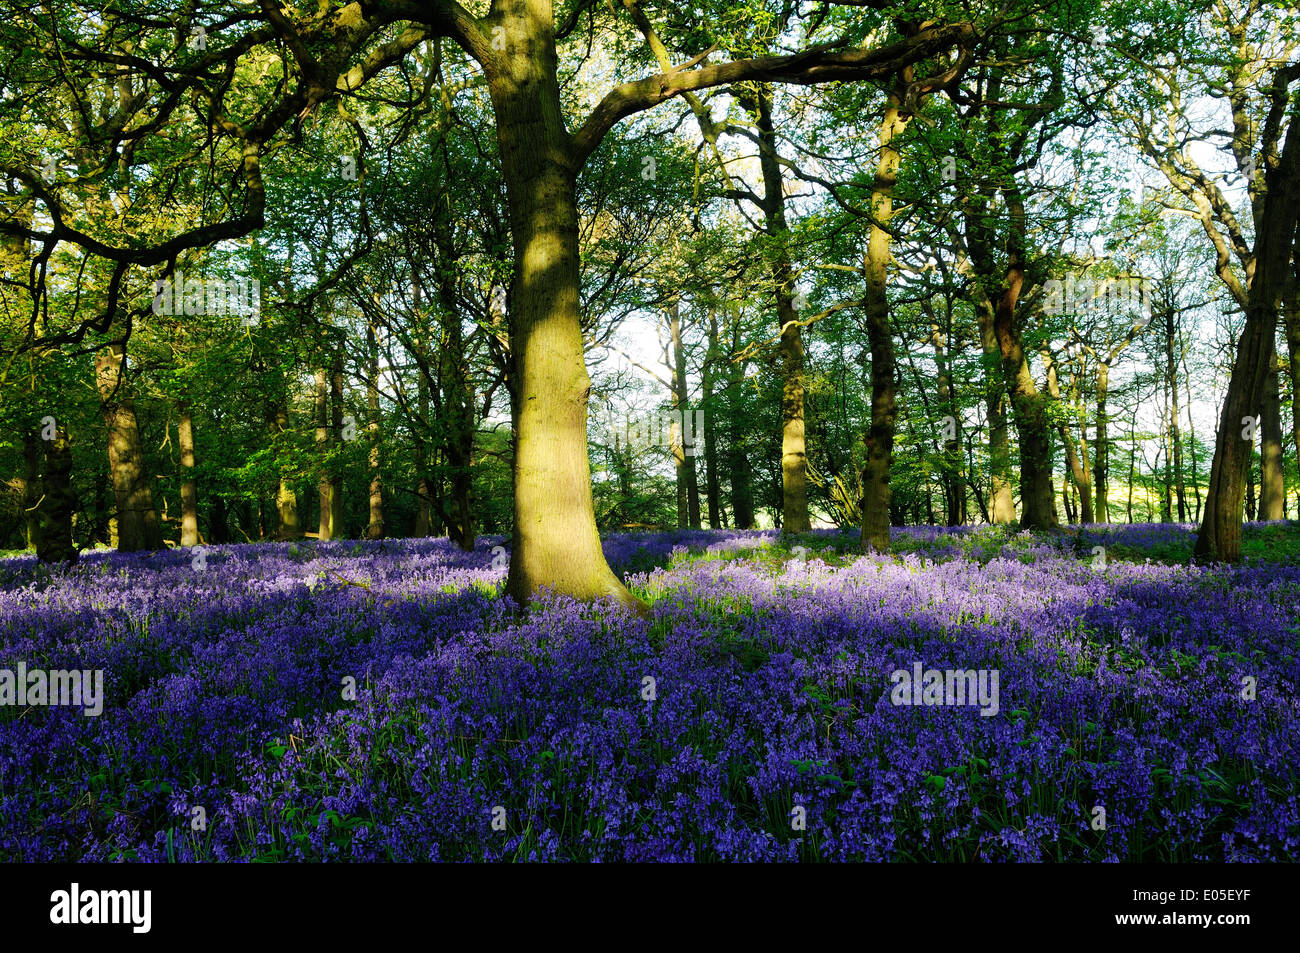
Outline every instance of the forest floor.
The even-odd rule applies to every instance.
[[[853,536],[823,531],[784,541],[771,532],[704,531],[609,536],[605,553],[654,613],[645,620],[608,607],[548,598],[522,612],[503,596],[500,539],[463,554],[443,540],[235,545],[141,555],[89,552],[73,570],[53,570],[24,555],[0,560],[0,860],[848,860],[1297,860],[1300,849],[1300,523],[1247,526],[1245,562],[1234,567],[1189,565],[1192,526],[1093,526],[1044,536],[996,528],[896,529],[893,556],[858,554]],[[103,671],[102,713],[38,697],[33,671]]]

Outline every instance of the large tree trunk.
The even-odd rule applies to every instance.
[[[126,552],[160,549],[162,545],[161,532],[153,502],[151,482],[144,466],[143,453],[134,405],[124,375],[125,349],[119,344],[113,344],[97,354],[95,360],[96,379],[108,435],[108,454],[115,498],[119,550]]]
[[[1234,563],[1241,557],[1241,531],[1245,473],[1253,446],[1247,423],[1260,413],[1272,363],[1277,322],[1290,281],[1291,261],[1300,209],[1300,109],[1293,109],[1286,144],[1277,165],[1266,172],[1267,202],[1257,230],[1254,273],[1250,281],[1245,324],[1239,341],[1227,392],[1221,412],[1204,514],[1195,549],[1197,557]]]
[[[197,515],[197,489],[194,477],[195,457],[192,419],[190,409],[187,403],[182,403],[179,410],[178,436],[182,471],[182,480],[180,488],[181,502],[181,524],[180,545],[186,547],[196,546],[199,542]]]
[[[871,373],[872,393],[870,425],[864,437],[866,452],[862,481],[863,488],[861,542],[863,547],[889,553],[891,496],[890,476],[896,417],[896,361],[887,294],[888,268],[892,255],[890,234],[887,230],[893,214],[892,198],[901,157],[893,141],[906,127],[908,120],[900,113],[900,97],[895,93],[890,96],[880,126],[880,154],[871,199],[872,219],[864,265],[865,289],[864,310],[872,361]]]
[[[576,169],[563,119],[558,84],[553,22],[549,5],[517,4],[501,6],[497,15],[506,49],[501,71],[490,79],[514,248],[510,318],[512,367],[516,391],[513,542],[506,592],[522,605],[546,588],[584,600],[608,596],[625,605],[645,609],[611,571],[605,559],[595,521],[587,445],[587,405],[590,389],[579,317],[578,214],[576,204]]]

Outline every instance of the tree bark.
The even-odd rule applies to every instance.
[[[1245,326],[1239,339],[1227,393],[1221,411],[1204,513],[1195,548],[1198,558],[1235,563],[1241,557],[1241,530],[1245,472],[1254,445],[1245,423],[1257,415],[1262,407],[1272,361],[1277,322],[1292,268],[1291,261],[1300,209],[1300,107],[1294,107],[1285,147],[1276,164],[1266,172],[1267,200],[1257,230],[1254,271],[1248,292]]]
[[[718,328],[716,312],[710,306],[709,313],[708,345],[701,375],[701,390],[704,433],[703,432],[707,512],[710,529],[720,529],[720,498],[713,395],[714,368],[718,358]]]
[[[332,503],[333,485],[329,475],[327,459],[330,447],[329,432],[329,395],[328,372],[323,365],[315,370],[315,403],[316,425],[315,438],[318,456],[319,478],[318,486],[319,506],[318,539],[322,541],[331,540],[333,533],[333,507]]]
[[[780,164],[772,115],[773,91],[770,83],[758,83],[756,96],[746,101],[754,117],[759,141],[759,156],[764,192],[762,205],[767,233],[773,242],[770,272],[773,283],[780,338],[779,365],[782,393],[782,532],[807,532],[811,527],[808,507],[805,421],[805,351],[796,307],[793,271],[788,243],[788,226],[785,212],[784,175]]]
[[[96,379],[108,436],[108,456],[115,498],[119,550],[125,552],[160,549],[162,544],[160,527],[153,501],[150,479],[145,467],[134,403],[124,377],[125,349],[119,344],[112,344],[97,354],[95,360]]]
[[[1175,344],[1179,336],[1179,330],[1176,312],[1171,308],[1165,312],[1165,353],[1167,364],[1167,379],[1166,383],[1170,407],[1170,432],[1172,473],[1179,522],[1187,522],[1187,505],[1183,458],[1183,440],[1181,430],[1181,409],[1179,400]]]
[[[1021,527],[1027,529],[1050,529],[1058,523],[1051,477],[1051,448],[1045,396],[1038,392],[1023,345],[1019,311],[1020,296],[1025,280],[1025,263],[1023,257],[1025,214],[1023,201],[1016,186],[1003,189],[1011,220],[1011,231],[1008,241],[1008,264],[1002,288],[995,306],[994,329],[1002,359],[1003,371],[1020,442],[1021,476]]]
[[[995,316],[993,303],[987,295],[977,290],[974,303],[980,337],[985,377],[990,479],[990,492],[987,517],[992,524],[1006,524],[1015,522],[1016,517],[1011,470],[1011,455],[1008,426],[1004,404],[1006,391],[1001,372],[1001,354],[994,328]]]
[[[366,532],[367,539],[381,539],[384,535],[384,511],[380,446],[380,410],[378,384],[379,366],[379,350],[375,329],[372,323],[367,328],[368,365],[366,390],[367,394],[368,428],[370,443],[368,458],[370,473],[369,496],[369,519]]]
[[[1259,502],[1259,520],[1275,521],[1284,519],[1284,499],[1285,489],[1283,469],[1282,428],[1281,423],[1280,380],[1275,353],[1270,349],[1266,379],[1261,407],[1261,478]]]
[[[192,547],[199,544],[197,513],[197,486],[194,478],[195,458],[192,417],[188,404],[183,402],[179,409],[178,438],[180,449],[180,461],[182,469],[182,480],[180,488],[181,502],[181,524],[180,545],[184,547]]]
[[[72,470],[73,464],[71,444],[65,429],[57,427],[53,440],[45,441],[43,473],[41,479],[42,497],[38,511],[39,525],[37,544],[37,557],[43,562],[71,564],[77,562],[78,554],[73,537],[73,518],[76,508],[76,499],[72,484]]]
[[[645,609],[612,572],[605,559],[595,521],[587,443],[587,404],[590,388],[579,318],[578,214],[576,204],[577,165],[564,124],[558,83],[553,21],[549,4],[515,4],[501,6],[498,16],[506,53],[489,76],[489,91],[494,105],[514,250],[510,319],[512,371],[516,390],[513,541],[506,592],[521,605],[548,588],[579,599],[609,597],[632,608]]]
[[[1063,485],[1063,490],[1072,481],[1078,493],[1079,510],[1077,518],[1082,524],[1095,522],[1091,499],[1091,489],[1084,462],[1078,452],[1067,420],[1063,420],[1057,429],[1064,446],[1067,471],[1067,478]],[[1047,373],[1048,392],[1053,401],[1060,402],[1061,398],[1058,367],[1048,350],[1041,351]],[[1077,516],[1072,513],[1073,502],[1067,493],[1065,497],[1067,518],[1071,522],[1075,522]]]
[[[336,445],[342,439],[343,423],[343,355],[341,349],[336,349],[331,367],[330,390],[331,419],[333,438]],[[332,538],[343,537],[343,478],[339,467],[336,463],[329,471],[330,491],[330,526]]]
[[[871,198],[871,223],[864,263],[865,290],[864,310],[872,361],[871,374],[872,392],[870,425],[864,437],[866,453],[862,481],[863,488],[861,542],[863,549],[890,552],[891,498],[890,476],[896,421],[896,361],[887,292],[888,268],[892,255],[890,233],[886,231],[893,216],[893,197],[901,156],[893,140],[905,130],[909,118],[901,112],[901,96],[895,92],[890,94],[880,125],[880,152]]]
[[[283,541],[297,538],[301,532],[297,508],[297,498],[289,468],[282,466],[279,478],[276,500],[277,516],[277,529],[276,538]],[[282,400],[273,409],[271,427],[274,441],[283,440],[289,429],[289,410]]]

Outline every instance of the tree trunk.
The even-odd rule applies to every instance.
[[[76,507],[76,499],[72,484],[72,470],[73,464],[71,443],[65,430],[58,426],[52,440],[45,441],[44,466],[41,481],[42,498],[39,507],[39,528],[37,542],[37,557],[43,562],[72,564],[77,561],[78,554],[73,537],[73,517]]]
[[[181,502],[181,524],[180,545],[184,547],[192,547],[199,544],[197,513],[197,489],[194,477],[195,458],[192,417],[187,403],[182,403],[179,410],[178,437],[180,449],[180,460],[183,474],[180,488]]]
[[[1279,395],[1280,381],[1275,353],[1271,348],[1268,359],[1268,367],[1261,410],[1261,478],[1258,519],[1269,521],[1284,520],[1284,484],[1281,416],[1281,404]]]
[[[974,304],[980,333],[986,391],[986,412],[989,436],[990,497],[987,506],[987,518],[993,524],[1007,524],[1015,521],[1016,515],[1011,474],[1011,456],[1008,427],[1004,405],[1005,388],[1001,374],[1001,355],[994,327],[994,307],[988,296],[977,292]]]
[[[379,351],[374,325],[367,325],[368,362],[366,390],[367,394],[368,426],[370,442],[368,461],[370,472],[369,497],[369,519],[366,532],[367,539],[381,539],[384,535],[384,510],[382,486],[380,444],[380,410],[378,384],[379,366]]]
[[[779,365],[782,393],[782,532],[807,532],[811,526],[808,507],[805,420],[805,353],[795,300],[794,278],[788,243],[788,226],[785,214],[784,176],[780,163],[772,117],[773,93],[771,83],[758,83],[755,96],[745,102],[754,116],[759,142],[759,156],[764,190],[763,203],[766,231],[773,241],[770,272],[773,283],[780,336]]]
[[[327,457],[330,449],[329,430],[329,396],[328,373],[323,365],[315,370],[315,403],[316,425],[315,438],[318,456],[319,478],[318,486],[319,496],[318,540],[323,541],[331,540],[333,533],[333,507],[332,503],[333,485],[329,476]]]
[[[678,527],[700,528],[701,523],[697,468],[695,456],[702,435],[694,433],[690,414],[686,356],[683,344],[679,300],[674,300],[668,308],[670,341],[673,363],[671,379],[674,414],[672,445],[677,483]],[[691,447],[686,445],[686,429],[691,428]]]
[[[1063,491],[1072,480],[1078,493],[1079,505],[1077,519],[1083,523],[1093,523],[1094,517],[1090,495],[1091,489],[1085,463],[1077,451],[1068,420],[1063,420],[1057,429],[1064,447],[1067,472]],[[1059,403],[1061,399],[1058,368],[1049,351],[1045,349],[1041,352],[1047,372],[1048,391],[1052,400]],[[1073,502],[1067,492],[1065,495],[1067,518],[1072,523],[1076,521],[1076,515],[1072,512]]]
[[[445,419],[443,451],[447,464],[451,508],[443,513],[450,539],[464,551],[473,551],[477,533],[473,512],[472,489],[472,469],[475,438],[474,395],[453,271],[447,266],[439,270],[436,285],[441,314],[443,344],[439,377],[442,388]],[[445,198],[439,201],[434,217],[434,232],[440,256],[444,262],[457,261],[457,254],[453,240],[454,223],[449,218],[450,202]]]
[[[710,529],[720,529],[720,500],[715,425],[715,412],[713,400],[713,378],[718,348],[718,329],[716,312],[710,307],[708,346],[701,374],[704,454],[707,512]]]
[[[1292,270],[1291,260],[1300,210],[1300,106],[1292,109],[1291,123],[1280,161],[1266,173],[1267,200],[1256,235],[1255,268],[1248,292],[1245,326],[1238,342],[1234,363],[1220,418],[1203,519],[1194,551],[1199,558],[1230,562],[1241,559],[1241,529],[1245,471],[1253,448],[1253,434],[1246,431],[1246,423],[1260,413],[1268,381],[1277,322]]]
[[[1297,463],[1300,464],[1300,228],[1298,230],[1292,257],[1291,273],[1283,307],[1284,329],[1288,347],[1289,374],[1291,387],[1292,437],[1296,452]]]
[[[331,419],[333,438],[336,446],[341,439],[343,430],[343,355],[340,349],[335,352],[331,369],[330,390]],[[343,496],[342,491],[343,479],[339,464],[335,464],[330,469],[329,475],[330,487],[330,522],[331,538],[338,538],[344,536],[343,523]]]
[[[276,502],[278,524],[276,538],[283,541],[297,538],[301,532],[297,509],[297,498],[292,479],[292,475],[288,467],[282,467],[279,478]],[[271,426],[274,441],[282,441],[289,428],[289,414],[287,406],[282,402],[276,405],[273,411]]]
[[[1169,308],[1166,312],[1165,344],[1167,367],[1167,385],[1170,407],[1170,433],[1173,481],[1179,522],[1187,522],[1187,505],[1183,461],[1183,440],[1181,430],[1181,409],[1179,400],[1175,343],[1179,335],[1176,313]]]
[[[1107,403],[1109,384],[1109,364],[1103,361],[1099,366],[1097,381],[1097,407],[1095,421],[1093,479],[1095,488],[1095,518],[1098,523],[1109,523],[1109,458],[1108,413]]]
[[[872,221],[864,264],[865,289],[864,310],[872,361],[871,373],[872,393],[870,426],[864,437],[866,456],[863,473],[861,543],[864,548],[890,552],[891,468],[896,419],[896,361],[887,293],[888,267],[892,255],[890,234],[886,230],[893,216],[893,194],[901,158],[893,140],[905,130],[908,120],[900,112],[900,95],[891,93],[880,126],[880,153],[871,198]]]
[[[153,502],[150,479],[145,469],[138,425],[133,402],[124,377],[125,349],[119,344],[112,344],[97,354],[95,360],[96,378],[108,435],[108,454],[116,505],[119,550],[125,552],[160,549],[162,545],[160,528]]]
[[[578,215],[576,204],[576,172],[560,103],[552,16],[521,3],[500,7],[498,27],[506,48],[501,70],[488,83],[495,110],[514,249],[510,319],[512,372],[516,390],[513,543],[506,590],[520,605],[547,588],[582,600],[608,596],[625,605],[645,610],[616,577],[605,560],[595,521],[587,443],[587,405],[590,389],[579,317]]]
[[[961,428],[945,334],[936,323],[931,326],[931,341],[934,348],[937,374],[937,398],[939,406],[947,417],[943,422],[943,472],[942,483],[944,491],[946,525],[955,526],[964,524],[966,520],[966,497],[961,471]]]

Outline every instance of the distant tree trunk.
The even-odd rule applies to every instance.
[[[283,541],[297,538],[301,532],[297,509],[297,496],[289,467],[281,466],[276,499],[277,517],[277,527],[276,538]],[[273,408],[271,426],[274,441],[281,441],[288,432],[289,426],[289,414],[287,406],[282,401]]]
[[[333,487],[328,470],[327,456],[330,448],[329,431],[329,389],[327,369],[322,365],[315,370],[315,403],[316,425],[315,438],[318,458],[317,465],[319,469],[319,512],[318,537],[320,541],[329,541],[333,535],[333,516],[332,493]]]
[[[340,441],[343,430],[343,355],[341,350],[335,350],[331,371],[330,398],[333,438],[336,444]],[[331,509],[330,524],[332,539],[345,536],[343,525],[343,478],[339,468],[336,464],[329,472]]]
[[[670,344],[673,362],[671,379],[674,414],[672,449],[677,479],[678,527],[689,526],[699,529],[701,521],[696,455],[703,435],[695,433],[689,403],[689,388],[686,357],[683,342],[679,300],[674,299],[668,309]],[[689,428],[691,446],[685,445]]]
[[[1184,394],[1189,412],[1188,422],[1189,426],[1187,443],[1193,494],[1195,506],[1192,516],[1192,521],[1199,521],[1201,516],[1202,500],[1199,484],[1199,477],[1197,461],[1195,426],[1190,410],[1193,405],[1190,387],[1190,374],[1187,367],[1186,357],[1188,348],[1182,347],[1180,359],[1183,366],[1183,376]]]
[[[162,545],[160,528],[153,502],[151,481],[144,467],[143,453],[133,400],[124,377],[125,351],[121,344],[112,344],[97,354],[95,360],[96,378],[108,435],[108,454],[116,504],[119,550],[125,552],[160,549]]]
[[[378,386],[379,364],[379,350],[374,325],[370,323],[367,327],[368,366],[367,370],[368,378],[366,389],[367,393],[368,427],[370,442],[368,461],[371,476],[369,487],[369,519],[366,532],[367,539],[381,539],[384,534],[384,510],[382,486],[380,447],[380,411]]]
[[[1071,491],[1071,486],[1072,482],[1069,463],[1067,460],[1066,465],[1066,471],[1063,478],[1062,487],[1062,495],[1063,507],[1065,511],[1067,523],[1072,525],[1076,523],[1076,511]]]
[[[864,263],[865,292],[863,309],[871,353],[872,396],[869,426],[864,436],[866,455],[863,472],[861,543],[864,549],[890,552],[891,496],[890,476],[896,421],[896,362],[887,291],[888,268],[892,255],[890,233],[886,231],[893,216],[893,197],[901,156],[893,140],[905,130],[909,119],[901,112],[901,95],[897,91],[890,93],[880,125],[880,152],[871,197],[872,220]]]
[[[210,520],[211,524],[211,534],[213,542],[219,544],[224,544],[230,542],[228,505],[224,496],[218,493],[213,495]]]
[[[716,312],[710,307],[709,312],[708,346],[701,373],[701,406],[703,410],[703,435],[707,510],[710,529],[720,529],[720,500],[715,425],[715,412],[713,400],[713,379],[718,347],[718,329]]]
[[[1066,479],[1063,483],[1063,492],[1071,479],[1078,491],[1079,505],[1078,521],[1085,523],[1095,522],[1090,496],[1091,489],[1084,462],[1077,451],[1068,421],[1063,419],[1057,429],[1065,450]],[[1059,403],[1061,399],[1058,367],[1051,354],[1046,348],[1041,353],[1047,372],[1048,393],[1052,400]],[[1070,496],[1065,494],[1067,519],[1072,523],[1076,521]]]
[[[443,344],[439,376],[443,388],[442,403],[445,419],[443,452],[447,463],[450,509],[442,512],[450,539],[464,551],[473,551],[477,533],[472,497],[472,470],[475,440],[474,393],[464,338],[454,273],[449,267],[439,270],[436,286],[440,306]],[[434,232],[441,259],[445,262],[456,262],[458,254],[453,241],[454,224],[451,220],[449,199],[444,195],[436,205],[434,217]],[[491,304],[494,321],[505,317],[497,313],[499,306],[494,300]]]
[[[1245,475],[1245,495],[1244,508],[1247,521],[1254,521],[1256,517],[1256,504],[1254,470],[1254,463],[1252,458],[1247,464]]]
[[[945,505],[945,523],[949,526],[962,525],[966,520],[966,496],[961,471],[961,430],[950,361],[947,351],[946,337],[936,322],[931,325],[931,342],[934,348],[937,374],[937,401],[946,417],[943,421],[943,472],[942,481]]]
[[[180,460],[183,474],[180,488],[181,502],[181,524],[180,545],[184,547],[198,546],[199,540],[197,513],[197,488],[194,477],[195,459],[192,417],[187,403],[182,402],[179,408],[178,436],[180,451]]]
[[[743,440],[748,429],[739,409],[744,379],[744,369],[736,362],[729,367],[727,395],[728,459],[730,477],[731,501],[736,529],[750,530],[755,526],[754,481],[752,464]],[[733,333],[739,334],[738,324]]]
[[[1108,415],[1107,400],[1108,396],[1110,367],[1108,362],[1102,361],[1098,367],[1097,388],[1097,405],[1095,423],[1093,476],[1096,501],[1095,512],[1096,522],[1103,523],[1110,523],[1109,504],[1109,456]]]
[[[1175,344],[1179,331],[1174,309],[1167,309],[1165,314],[1166,322],[1165,342],[1167,369],[1167,389],[1170,407],[1170,433],[1173,483],[1177,501],[1178,522],[1187,522],[1187,507],[1183,460],[1183,440],[1181,430],[1181,409],[1179,401]]]
[[[41,479],[42,498],[39,507],[39,529],[37,535],[37,557],[41,562],[75,564],[78,555],[73,536],[73,518],[76,508],[76,499],[72,484],[72,470],[73,464],[71,444],[65,429],[60,426],[56,428],[54,439],[45,442],[43,471]]]

